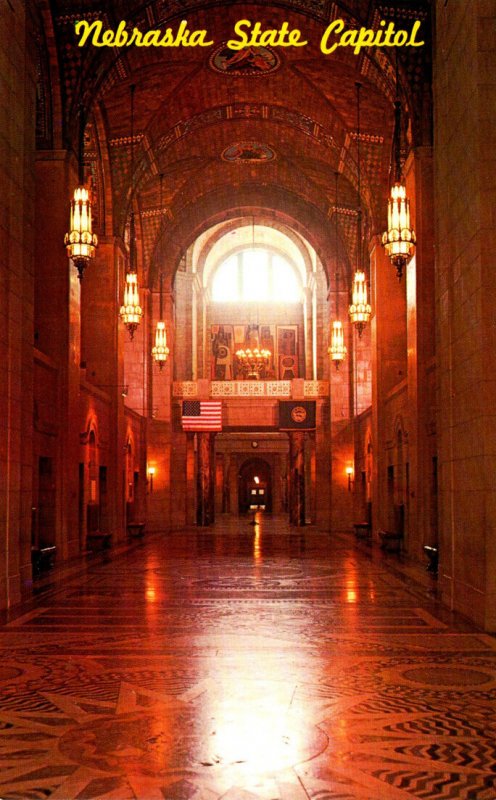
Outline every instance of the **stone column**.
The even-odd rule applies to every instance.
[[[184,273],[177,271],[174,281],[175,293],[174,323],[175,339],[174,353],[175,357],[175,380],[182,381],[195,380],[197,375],[196,321],[197,323],[195,283],[196,276],[191,273]]]
[[[186,451],[186,524],[192,526],[195,522],[196,496],[195,471],[194,433],[185,434],[187,438]]]
[[[208,312],[207,297],[204,289],[201,294],[202,312],[202,330],[201,343],[202,365],[201,375],[198,376],[205,379],[210,379],[209,356],[210,355],[209,348],[209,341],[207,324]]]
[[[224,460],[223,468],[222,511],[224,513],[230,513],[231,509],[230,484],[230,479],[229,481],[231,466],[231,453],[224,453]]]
[[[280,494],[281,496],[281,500],[280,511],[283,513],[288,513],[289,509],[288,500],[288,456],[285,452],[281,457],[281,472],[280,476],[281,486]]]
[[[62,243],[67,230],[69,202],[77,177],[75,165],[66,151],[40,151],[37,156],[35,171],[37,184],[37,216],[44,221],[44,255],[37,261],[35,288],[35,328],[38,348],[53,361],[57,368],[58,384],[57,423],[58,421],[56,464],[56,528],[54,537],[59,559],[76,556],[80,546],[77,501],[79,482],[79,444],[80,426],[79,419],[80,397],[80,286],[75,268],[70,264]]]
[[[231,513],[237,515],[239,510],[238,485],[238,465],[236,456],[232,454],[230,461],[229,478],[228,476],[230,492],[230,509]]]
[[[317,297],[317,287],[315,273],[309,276],[309,286],[311,289],[312,327],[312,380],[317,380],[318,376],[317,364],[318,348],[317,334],[319,329],[318,324]]]
[[[151,388],[149,395],[149,408],[151,412],[148,424],[147,450],[148,462],[156,465],[157,469],[154,491],[149,503],[149,521],[151,529],[162,529],[170,526],[179,527],[187,524],[187,453],[186,438],[179,426],[175,430],[172,421],[173,399],[173,384],[176,359],[175,336],[175,310],[174,293],[168,282],[164,281],[163,292],[163,318],[166,324],[167,342],[170,352],[169,358],[161,371],[157,365],[151,365],[149,372]],[[159,317],[159,295],[156,291],[151,297],[152,313],[148,315],[151,320],[149,343],[150,348],[154,342],[156,321]],[[177,419],[180,418],[179,402],[176,401]]]
[[[305,379],[314,379],[313,370],[314,356],[313,311],[312,294],[313,296],[312,288],[306,287],[304,291],[303,318],[304,326],[305,368],[304,375]]]
[[[281,455],[276,454],[273,461],[272,482],[272,512],[278,514],[281,512],[282,497],[281,499]]]
[[[18,0],[2,4],[0,11],[0,116],[2,120],[0,163],[2,192],[0,203],[0,234],[2,242],[2,254],[0,258],[0,289],[2,300],[2,324],[0,338],[0,501],[0,607],[7,607],[20,601],[22,584],[31,579],[31,521],[33,437],[33,298],[35,212],[35,194],[33,160],[35,148],[34,133],[36,83],[35,56],[25,44],[32,39],[26,35],[30,14],[29,5]],[[46,250],[47,217],[46,213],[37,219],[39,261],[48,260]]]
[[[311,432],[309,439],[309,448],[306,459],[307,481],[307,491],[306,514],[307,521],[313,524],[317,523],[317,495],[318,491],[317,482],[317,471],[316,432]]]
[[[176,377],[176,364],[178,355],[176,351],[175,310],[174,294],[172,290],[164,285],[163,290],[163,318],[166,326],[167,344],[171,352],[161,371],[157,366],[153,365],[150,372],[151,378],[151,396],[149,400],[153,418],[170,424],[172,411],[172,392],[174,379],[183,381],[183,377]],[[155,336],[156,322],[159,318],[159,310],[160,302],[158,293],[154,293],[151,300],[152,312],[152,319],[150,329],[150,348],[154,344]]]
[[[385,253],[378,236],[372,243],[371,256],[372,284],[374,293],[372,301],[373,315],[371,322],[372,366],[372,436],[374,452],[373,469],[373,497],[372,502],[373,530],[386,529],[391,526],[392,502],[388,487],[387,467],[389,463],[388,440],[392,440],[395,418],[400,412],[404,415],[399,400],[392,401],[391,394],[406,377],[406,325],[405,276],[400,284],[395,275],[394,269]],[[408,428],[408,420],[404,419],[405,424]]]
[[[433,460],[436,455],[435,416],[436,400],[435,344],[434,231],[432,148],[427,146],[417,148],[407,163],[406,168],[407,191],[411,197],[417,236],[416,253],[408,265],[406,271],[409,431],[408,443],[409,459],[409,485],[406,499],[409,522],[409,554],[424,561],[423,545],[438,546],[437,522],[432,514],[433,492]]]
[[[206,432],[201,432],[197,434],[197,525],[203,527],[211,525],[214,521],[215,462],[214,457],[214,434]]]
[[[290,447],[290,495],[289,499],[290,519],[290,524],[297,526],[305,526],[305,433],[302,431],[292,431],[289,433]]]
[[[127,334],[120,322],[116,310],[115,299],[122,285],[125,257],[121,242],[113,237],[100,236],[95,259],[87,268],[81,287],[81,356],[84,369],[80,376],[93,385],[103,387],[111,399],[106,423],[111,432],[108,449],[104,463],[108,468],[108,531],[116,542],[125,537],[124,511],[125,501],[121,477],[124,470],[124,454],[125,432],[124,403],[121,393],[125,382],[123,360],[124,341]],[[103,427],[105,417],[99,412],[99,425]]]
[[[194,275],[194,278],[191,289],[192,293],[191,318],[191,332],[192,370],[191,379],[194,381],[198,379],[199,374],[198,363],[199,359],[198,354],[198,304],[202,291],[201,283],[198,275]]]

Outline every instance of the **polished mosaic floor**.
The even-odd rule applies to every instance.
[[[313,531],[291,532],[275,520],[250,527],[244,519],[234,527],[152,536],[90,559],[78,570],[56,569],[36,587],[36,599],[15,610],[1,626],[0,793],[1,800],[131,800],[307,800],[405,800],[409,798],[488,800],[496,799],[496,640],[443,611],[428,591],[387,567],[377,553],[345,536],[335,537]],[[397,556],[385,557],[394,567]]]

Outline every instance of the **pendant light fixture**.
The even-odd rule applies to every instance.
[[[254,342],[254,346],[236,351],[236,355],[240,369],[248,380],[260,380],[262,372],[267,368],[271,355],[271,351],[264,348],[260,348],[257,334]]]
[[[399,96],[398,59],[396,55],[396,85],[395,118],[391,172],[393,177],[388,205],[388,228],[382,236],[382,241],[386,254],[396,268],[398,279],[401,280],[404,267],[408,264],[415,251],[416,235],[411,225],[410,214],[410,203],[406,193],[406,184],[401,165],[401,102]]]
[[[362,264],[362,219],[361,196],[361,174],[360,151],[360,138],[361,134],[360,125],[360,93],[361,85],[358,81],[356,84],[357,94],[357,164],[358,186],[358,206],[357,229],[357,269],[353,280],[352,291],[352,302],[349,308],[350,319],[357,331],[359,339],[361,338],[364,328],[370,318],[371,312],[371,307],[368,301],[366,276]]]
[[[167,345],[167,335],[165,322],[163,318],[163,272],[160,275],[160,296],[159,319],[157,323],[155,335],[155,344],[152,349],[152,356],[156,364],[158,364],[161,371],[168,358],[170,351]]]
[[[79,281],[82,281],[84,272],[90,261],[95,256],[95,252],[98,242],[97,236],[92,231],[92,211],[89,190],[84,184],[84,110],[80,106],[80,116],[78,154],[78,185],[75,189],[71,203],[70,220],[70,231],[65,234],[64,241],[68,257],[71,258],[78,272]]]
[[[136,242],[135,223],[133,207],[134,193],[134,98],[135,84],[130,86],[131,104],[131,207],[129,233],[129,254],[128,267],[125,278],[125,283],[123,303],[119,312],[121,319],[127,327],[131,341],[143,315],[143,310],[140,304],[138,285],[138,280],[136,260]]]
[[[158,364],[161,371],[168,358],[170,351],[167,345],[167,339],[166,326],[163,316],[163,271],[160,274],[159,321],[158,319],[155,335],[155,344],[152,349],[152,356],[156,364]],[[160,176],[160,218],[162,218],[163,208],[163,173]]]
[[[342,362],[346,357],[347,349],[344,343],[344,332],[342,323],[339,318],[339,287],[338,282],[339,278],[338,267],[338,181],[339,173],[335,172],[335,253],[336,265],[335,274],[336,296],[336,315],[337,319],[332,323],[331,340],[331,344],[328,350],[328,354],[333,362],[337,371],[338,371]]]

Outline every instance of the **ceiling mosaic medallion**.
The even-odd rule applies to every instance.
[[[221,156],[224,161],[233,162],[237,162],[256,163],[273,161],[276,157],[275,153],[268,145],[253,141],[242,141],[231,144],[223,151]]]
[[[273,72],[280,66],[280,59],[272,49],[263,46],[255,47],[246,47],[239,50],[230,49],[225,43],[214,51],[209,60],[210,67],[215,71],[219,73],[237,76],[256,76],[265,75]]]

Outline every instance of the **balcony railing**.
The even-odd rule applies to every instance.
[[[292,381],[192,381],[173,382],[173,396],[181,398],[195,398],[201,395],[205,396],[207,386],[209,396],[213,398],[241,398],[245,397],[272,398],[290,398],[294,397],[301,398],[302,394],[306,398],[314,398],[327,397],[329,393],[329,383],[325,381],[317,381],[297,379]]]

